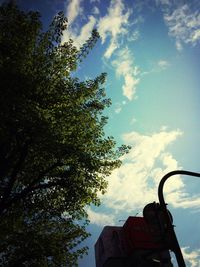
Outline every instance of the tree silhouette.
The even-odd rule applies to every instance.
[[[119,157],[128,151],[128,147],[124,146],[116,149],[114,138],[105,136],[104,129],[107,119],[103,114],[103,110],[110,105],[110,100],[106,98],[103,86],[106,77],[104,73],[92,80],[81,81],[77,78],[72,77],[71,72],[75,70],[80,62],[94,46],[99,36],[95,29],[92,33],[91,38],[78,50],[73,44],[72,40],[62,44],[62,32],[67,28],[67,20],[61,12],[56,16],[46,32],[42,31],[42,26],[39,13],[31,11],[27,13],[23,12],[14,4],[3,4],[0,8],[0,70],[1,82],[0,113],[0,238],[0,262],[2,266],[76,266],[78,257],[86,253],[87,247],[76,248],[78,244],[88,236],[84,225],[88,222],[85,206],[92,203],[96,205],[100,204],[97,194],[98,190],[104,193],[107,185],[105,178],[114,169],[120,165]]]

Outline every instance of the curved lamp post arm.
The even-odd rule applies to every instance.
[[[179,267],[186,267],[178,241],[175,234],[174,227],[172,224],[171,218],[170,218],[167,210],[165,201],[163,195],[163,190],[164,184],[168,178],[169,178],[174,175],[186,175],[200,177],[200,173],[193,172],[181,170],[177,170],[170,172],[164,176],[161,180],[159,184],[158,191],[158,195],[161,208],[164,212],[166,218],[167,224],[167,228],[168,228],[173,249],[174,254],[175,253],[177,261]]]
[[[171,172],[170,172],[164,176],[161,180],[159,185],[158,192],[159,201],[161,206],[164,207],[166,206],[166,204],[164,200],[163,193],[163,189],[165,181],[170,177],[174,175],[181,175],[179,174],[186,175],[200,177],[200,173],[193,172],[189,171],[181,170],[176,170]]]

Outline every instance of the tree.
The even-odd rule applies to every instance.
[[[46,32],[43,31],[39,13],[35,12],[24,13],[15,4],[3,4],[0,8],[0,69],[1,83],[0,114],[0,254],[1,266],[76,266],[78,257],[86,253],[87,247],[77,249],[77,245],[88,236],[85,227],[88,221],[85,207],[92,203],[96,205],[100,204],[97,194],[98,190],[104,194],[107,184],[105,178],[121,163],[119,157],[128,151],[128,147],[122,146],[116,149],[114,138],[105,136],[104,129],[107,119],[103,114],[103,110],[110,105],[110,99],[106,98],[103,86],[106,77],[104,73],[92,80],[81,81],[77,78],[73,78],[71,73],[76,70],[77,66],[94,45],[99,37],[97,31],[93,30],[91,37],[79,50],[74,46],[72,40],[62,44],[62,32],[67,28],[67,20],[61,12],[56,16]]]

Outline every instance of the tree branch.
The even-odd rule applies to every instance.
[[[55,169],[55,168],[64,165],[59,161],[57,161],[57,162],[53,164],[45,170],[40,172],[37,178],[31,182],[28,186],[28,187],[32,187],[38,183],[41,179],[51,171]]]
[[[42,190],[49,189],[56,186],[65,186],[67,185],[66,182],[68,180],[64,179],[60,179],[60,180],[49,182],[50,183],[41,184],[33,186],[30,185],[28,186],[19,193],[15,194],[9,201],[5,202],[5,201],[1,203],[0,208],[0,215],[6,210],[10,207],[12,206],[12,204],[24,199],[28,196],[27,195],[31,194],[38,190]],[[53,167],[53,166],[54,165],[50,166]],[[70,171],[67,172],[70,173]]]
[[[14,168],[13,169],[12,173],[11,173],[9,182],[6,188],[2,199],[1,204],[5,202],[6,199],[10,194],[12,190],[14,184],[16,180],[16,178],[27,156],[28,152],[28,147],[30,143],[30,140],[27,140],[22,148],[22,150],[19,159],[16,164]]]

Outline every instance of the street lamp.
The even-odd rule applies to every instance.
[[[186,267],[182,253],[174,230],[174,226],[173,226],[171,217],[167,209],[167,205],[165,202],[163,194],[163,190],[164,184],[168,178],[169,178],[174,175],[187,175],[191,176],[200,177],[200,173],[193,172],[181,170],[178,170],[170,172],[164,176],[161,180],[159,184],[158,191],[158,195],[160,204],[160,208],[164,215],[164,217],[166,224],[166,236],[170,246],[170,248],[175,254],[177,261],[179,267]]]
[[[173,266],[170,257],[169,250],[173,251],[176,257],[177,261],[179,267],[186,267],[176,235],[174,230],[173,219],[171,214],[167,208],[163,195],[163,187],[167,179],[174,175],[187,175],[200,177],[200,173],[181,170],[178,170],[167,173],[161,180],[159,184],[158,191],[159,203],[154,202],[146,205],[143,210],[143,217],[130,216],[126,221],[122,227],[116,226],[105,226],[95,245],[96,263],[96,267],[130,267],[134,266],[139,267],[152,267],[156,266],[169,267]]]

